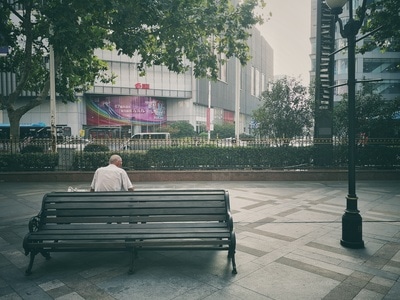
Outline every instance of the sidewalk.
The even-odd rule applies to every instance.
[[[341,246],[341,218],[345,208],[347,189],[347,181],[317,182],[313,181],[221,182],[138,182],[135,189],[225,188],[229,191],[232,211],[238,240],[236,259],[238,274],[233,276],[225,252],[154,252],[140,253],[134,275],[128,275],[129,253],[53,253],[50,262],[40,256],[36,257],[32,276],[23,275],[30,259],[23,254],[22,241],[27,231],[28,219],[39,212],[42,197],[47,191],[66,191],[69,185],[81,189],[89,189],[89,183],[77,182],[54,182],[46,183],[0,182],[0,299],[213,299],[308,299],[400,299],[400,185],[398,181],[362,181],[357,184],[358,205],[363,221],[363,237],[365,249],[348,249]]]

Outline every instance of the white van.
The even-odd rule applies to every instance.
[[[137,133],[133,135],[123,149],[132,150],[146,150],[150,148],[163,147],[167,147],[171,145],[170,133],[166,132],[148,132],[144,133]]]
[[[137,133],[133,135],[132,134],[131,140],[170,140],[170,133],[166,132],[150,132],[146,133]]]

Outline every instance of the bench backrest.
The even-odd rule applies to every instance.
[[[54,192],[46,194],[43,198],[40,216],[40,221],[41,225],[54,223],[61,224],[88,223],[107,223],[111,222],[130,223],[144,222],[148,223],[153,222],[216,222],[231,221],[229,198],[228,190],[205,190],[199,189],[197,190],[148,190],[128,192]]]

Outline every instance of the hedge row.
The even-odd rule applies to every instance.
[[[0,171],[48,171],[54,170],[58,164],[59,160],[57,154],[31,153],[25,153],[23,154],[0,154]]]
[[[325,167],[342,168],[347,166],[347,146],[323,147],[311,146],[313,147],[271,147],[267,148],[233,147],[219,148],[215,147],[173,148],[151,149],[146,152],[132,152],[124,151],[118,154],[122,157],[124,169],[132,170],[178,170],[201,169],[274,169],[308,167],[320,167],[322,162]],[[58,154],[38,153],[24,153],[22,154],[0,154],[0,171],[28,171],[65,170],[64,166],[60,164]],[[391,168],[400,165],[400,148],[391,146],[369,146],[357,148],[356,165],[360,167]],[[70,170],[83,171],[92,171],[101,166],[107,165],[109,157],[112,153],[107,151],[101,152],[84,152],[76,151],[71,157],[72,161],[68,163]]]

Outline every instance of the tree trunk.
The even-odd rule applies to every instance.
[[[8,105],[7,112],[10,124],[10,135],[11,149],[12,153],[18,152],[20,140],[20,121],[23,115],[27,113],[27,112],[35,107],[39,106],[45,100],[45,94],[49,92],[46,84],[45,87],[40,95],[34,99],[33,99],[23,106],[16,109],[14,109],[13,105]]]
[[[17,152],[19,148],[20,136],[20,120],[22,116],[23,115],[18,114],[18,111],[12,110],[7,110],[10,123],[10,134],[11,150],[12,154]]]
[[[15,111],[11,112],[9,110],[8,115],[10,123],[10,140],[15,141],[13,142],[18,142],[20,138],[20,132],[19,128],[21,116],[16,113]]]
[[[30,100],[26,104],[15,109],[14,104],[19,101],[19,97],[16,92],[12,93],[9,98],[7,104],[7,114],[9,119],[10,125],[10,137],[11,143],[15,145],[19,143],[20,137],[20,121],[24,114],[25,114],[32,109],[42,104],[45,100],[49,92],[49,80],[47,80],[40,94],[35,98]]]

